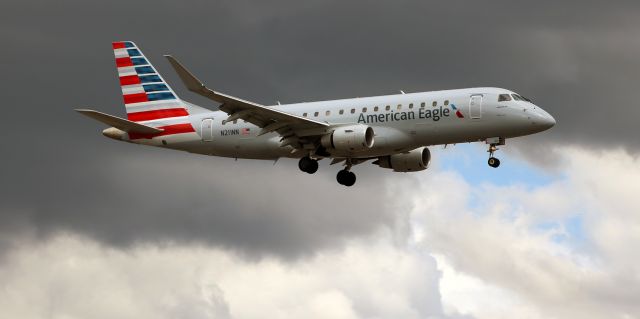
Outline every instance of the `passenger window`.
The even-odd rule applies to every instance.
[[[376,106],[374,108],[374,112],[378,112],[379,108],[380,107]]]
[[[237,121],[239,120],[235,120],[234,119],[233,124],[237,124]]]
[[[413,109],[413,103],[410,103],[409,105],[409,109]]]
[[[304,114],[303,112],[303,117],[307,117],[308,115],[309,114],[305,112]]]
[[[445,100],[444,104],[445,106],[449,105],[449,100]]]
[[[421,108],[424,108],[426,105],[426,103],[424,102],[421,103]]]
[[[432,104],[433,107],[436,107],[437,105],[437,101],[433,101]]]
[[[352,108],[351,110],[351,114],[354,114],[355,112],[355,108]]]
[[[385,111],[389,111],[390,110],[390,106],[388,104],[385,109],[387,110]]]
[[[328,116],[330,116],[330,111],[326,111],[325,115]]]
[[[510,95],[508,94],[500,94],[498,98],[498,102],[509,101],[513,100],[512,99]]]
[[[365,108],[362,108],[362,113],[366,113],[367,111],[367,107],[363,107]]]
[[[339,112],[340,115],[343,115],[344,114],[344,110],[342,108]]]
[[[319,114],[319,112],[315,112],[314,115],[314,117],[317,117]]]
[[[402,106],[403,105],[399,104],[397,106],[397,110],[401,110]]]

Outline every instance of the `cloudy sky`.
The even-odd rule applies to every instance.
[[[0,4],[1,78],[4,125],[0,161],[0,318],[595,318],[640,318],[640,156],[638,88],[640,45],[640,4],[636,1],[343,1],[196,1],[4,1]],[[73,108],[90,107],[116,115],[124,114],[110,43],[115,40],[134,40],[184,99],[212,108],[217,106],[186,91],[161,55],[173,53],[215,89],[265,104],[294,102],[478,86],[506,87],[531,98],[559,121],[551,131],[512,141],[498,153],[503,164],[498,170],[487,167],[484,145],[432,146],[434,158],[430,170],[408,174],[393,173],[368,164],[355,167],[359,183],[348,190],[335,183],[336,168],[324,163],[313,177],[298,171],[295,160],[268,162],[212,158],[120,143],[101,137],[102,126],[73,112]]]

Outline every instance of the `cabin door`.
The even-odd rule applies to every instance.
[[[213,139],[213,119],[209,118],[207,119],[203,119],[201,125],[201,133],[202,141],[206,141],[205,142],[214,140]]]
[[[479,119],[481,118],[483,97],[482,95],[473,95],[470,97],[469,108],[469,114],[471,119]]]

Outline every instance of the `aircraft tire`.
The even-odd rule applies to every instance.
[[[488,161],[488,165],[494,168],[496,168],[500,166],[500,160],[494,157],[490,157]]]
[[[313,174],[318,171],[319,166],[318,161],[312,159],[309,163],[308,167],[307,165],[307,169],[305,172],[309,174]]]
[[[346,176],[348,172],[349,171],[344,170],[340,170],[337,174],[336,179],[339,184],[344,185],[345,185],[346,179],[347,178]]]
[[[345,184],[344,185],[349,187],[354,185],[356,181],[356,175],[352,172],[348,172],[347,176],[347,180]]]
[[[299,162],[299,169],[304,172],[311,174],[315,173],[318,169],[318,161],[310,158],[311,157],[302,157]]]
[[[355,184],[356,179],[356,175],[352,172],[346,170],[342,170],[340,171],[339,171],[336,178],[338,183],[345,186],[351,186]]]

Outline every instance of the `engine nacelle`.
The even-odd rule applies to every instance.
[[[368,126],[360,124],[354,125],[340,127],[334,130],[332,133],[322,136],[321,141],[322,146],[330,150],[334,150],[346,152],[357,152],[369,149],[374,146],[374,132],[372,128]]]
[[[430,150],[426,147],[420,147],[409,152],[380,157],[373,163],[379,165],[380,167],[392,169],[397,172],[405,172],[420,171],[428,168],[431,159]]]

